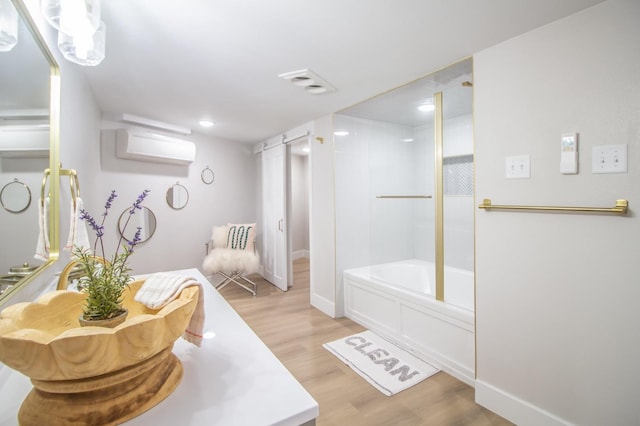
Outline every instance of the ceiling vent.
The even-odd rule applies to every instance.
[[[312,94],[322,94],[336,91],[337,89],[312,71],[307,69],[280,74],[278,77],[288,81],[294,85],[302,88]]]

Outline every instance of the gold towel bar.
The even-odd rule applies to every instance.
[[[383,198],[386,199],[428,199],[433,197],[429,195],[379,195],[375,197],[381,199]]]
[[[80,196],[79,180],[76,171],[73,169],[59,169],[59,176],[69,176],[70,182],[70,191],[73,202],[74,208],[75,208],[77,200]],[[51,174],[51,171],[48,167],[44,172],[40,196],[40,202],[44,207],[45,198],[46,186],[48,179]]]
[[[616,205],[612,208],[580,207],[570,207],[548,206],[535,206],[513,205],[493,205],[490,199],[484,199],[482,204],[477,207],[479,208],[489,210],[493,209],[514,210],[525,210],[548,211],[559,211],[582,212],[599,212],[601,213],[626,214],[628,210],[628,201],[624,199],[616,200]]]

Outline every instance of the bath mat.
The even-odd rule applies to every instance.
[[[370,331],[360,333],[343,338],[325,344],[322,346],[333,354],[385,395],[391,396],[416,384],[438,372],[436,368]]]

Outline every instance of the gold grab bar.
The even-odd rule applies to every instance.
[[[428,199],[433,197],[429,195],[428,195],[379,195],[375,198],[382,199]]]
[[[524,210],[547,211],[559,211],[582,212],[591,212],[608,213],[619,214],[623,215],[628,213],[628,201],[624,199],[616,200],[616,205],[612,208],[582,207],[570,207],[548,206],[537,206],[515,205],[493,205],[490,199],[484,199],[482,204],[477,207],[479,208],[489,210],[493,209],[512,210]]]

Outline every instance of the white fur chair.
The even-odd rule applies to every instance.
[[[220,290],[232,282],[255,295],[257,294],[257,285],[246,276],[259,271],[259,257],[255,249],[255,224],[229,224],[225,226],[214,226],[211,240],[206,243],[206,256],[201,267],[207,276],[218,274],[225,279],[214,287]]]

